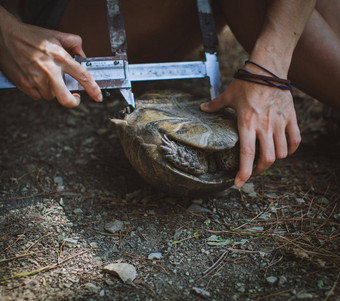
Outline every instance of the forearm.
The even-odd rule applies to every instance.
[[[271,70],[280,77],[286,77],[287,75],[294,49],[316,4],[316,0],[274,0],[268,1],[268,5],[263,26],[260,34],[251,53],[250,59],[260,64]]]

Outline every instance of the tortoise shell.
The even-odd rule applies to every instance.
[[[136,108],[131,114],[127,114],[123,119],[111,119],[116,126],[117,133],[127,157],[132,165],[147,182],[163,190],[173,193],[180,194],[210,192],[230,187],[239,165],[238,136],[234,111],[226,109],[218,113],[205,113],[200,110],[199,105],[206,100],[193,99],[190,94],[174,91],[158,91],[142,95],[136,101]]]

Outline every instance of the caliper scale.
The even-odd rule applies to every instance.
[[[110,35],[111,52],[113,53],[112,57],[104,57],[82,58],[76,55],[75,59],[87,69],[101,89],[119,89],[130,110],[135,108],[135,102],[131,82],[138,81],[146,81],[180,79],[209,78],[211,99],[215,98],[219,95],[221,87],[219,67],[216,51],[218,42],[216,32],[215,25],[209,0],[197,0],[198,11],[199,15],[206,61],[200,61],[175,62],[163,63],[129,64],[127,54],[127,45],[123,19],[120,10],[120,0],[106,0],[108,26]],[[80,91],[85,89],[74,78],[67,74],[64,74],[65,84],[70,91]],[[15,87],[0,71],[0,88],[15,88]]]

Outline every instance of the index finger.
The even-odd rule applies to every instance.
[[[239,171],[236,176],[235,181],[235,185],[237,188],[241,188],[245,182],[249,179],[252,173],[255,154],[256,135],[255,131],[251,131],[247,129],[241,128],[239,129],[240,143],[240,164]]]
[[[103,100],[102,92],[101,92],[100,88],[93,78],[92,76],[86,68],[74,60],[72,58],[71,61],[63,67],[63,71],[69,74],[70,75],[80,83],[84,88],[90,97],[94,99],[95,101],[100,102]]]

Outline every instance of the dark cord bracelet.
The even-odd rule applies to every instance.
[[[292,89],[290,80],[284,79],[279,78],[279,77],[267,69],[261,66],[256,63],[249,60],[248,60],[244,63],[249,63],[254,65],[268,73],[273,76],[269,76],[254,74],[244,69],[238,69],[238,71],[234,74],[234,78],[250,82],[267,86],[272,87],[278,88],[282,90],[290,90]]]

